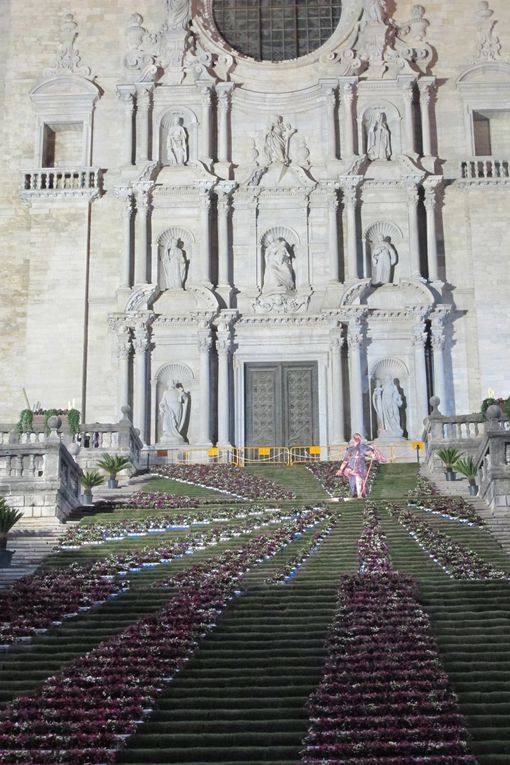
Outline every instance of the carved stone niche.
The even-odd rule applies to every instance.
[[[372,161],[387,161],[395,158],[402,154],[402,146],[401,127],[402,117],[395,105],[385,100],[381,100],[374,104],[367,105],[360,114],[358,128],[359,136],[358,140],[363,152]]]
[[[64,167],[68,168],[89,167],[92,161],[93,117],[95,105],[102,92],[96,84],[84,77],[67,73],[42,81],[31,91],[30,96],[36,116],[34,164],[38,168]]]
[[[186,363],[167,363],[160,368],[152,382],[152,401],[154,402],[153,421],[157,444],[169,447],[176,447],[183,446],[189,442],[190,424],[192,419],[193,403],[196,391],[195,376],[192,370]]]
[[[404,362],[396,358],[383,358],[372,364],[369,373],[371,413],[371,437],[394,441],[407,436],[407,415],[408,403],[406,392],[409,393],[409,370]]]
[[[398,266],[401,255],[399,251],[399,246],[403,239],[403,233],[397,225],[388,221],[377,221],[369,226],[366,230],[363,238],[364,260],[364,273],[371,278],[371,284],[375,286],[397,282],[399,270]]]
[[[185,166],[191,161],[196,161],[198,156],[198,118],[194,111],[187,107],[177,107],[166,110],[161,117],[158,130],[159,146],[159,155],[161,164],[167,166]]]
[[[175,226],[166,230],[158,237],[156,246],[157,268],[154,272],[158,274],[158,286],[161,291],[167,290],[182,291],[186,288],[190,271],[195,243],[195,239],[192,233],[184,227]]]

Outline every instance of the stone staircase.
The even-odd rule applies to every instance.
[[[423,466],[420,473],[426,478],[432,482],[441,494],[449,496],[461,496],[470,504],[474,507],[478,514],[485,522],[488,528],[503,548],[508,555],[510,555],[510,514],[508,508],[499,508],[492,510],[484,501],[477,497],[471,497],[468,493],[468,482],[466,478],[459,476],[456,481],[447,481],[442,472],[431,471]]]
[[[5,568],[0,568],[0,589],[10,585],[19,578],[33,573],[44,559],[50,554],[55,545],[61,529],[58,525],[37,530],[24,528],[9,533],[7,549],[15,552],[12,558],[11,565]]]

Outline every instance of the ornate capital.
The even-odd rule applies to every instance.
[[[113,191],[113,195],[122,202],[124,212],[127,217],[131,216],[134,208],[134,196],[133,191],[131,187],[114,187]]]
[[[354,206],[358,203],[359,190],[362,180],[361,176],[344,176],[340,178],[340,185],[342,189],[344,197],[348,205]]]
[[[409,106],[412,105],[414,94],[414,80],[405,80],[400,83],[403,96],[404,100]]]
[[[345,343],[345,340],[343,336],[338,334],[330,337],[330,348],[331,352],[340,353]]]
[[[341,87],[342,89],[342,98],[345,104],[350,107],[354,99],[355,87],[354,83],[350,82],[344,82]]]
[[[203,106],[209,107],[211,105],[212,97],[212,89],[210,85],[202,85],[199,89],[201,99]]]
[[[444,350],[446,342],[446,338],[445,338],[444,334],[438,334],[435,332],[433,332],[432,337],[432,346],[434,351],[440,351]]]
[[[209,353],[212,346],[212,339],[210,335],[198,335],[198,346],[200,353]]]
[[[329,111],[333,111],[336,105],[336,91],[332,88],[328,88],[325,94],[324,99],[326,104]]]
[[[135,106],[136,100],[136,90],[135,86],[129,85],[117,85],[117,95],[122,104],[128,112],[132,112]]]
[[[427,338],[427,333],[425,332],[423,323],[414,326],[412,332],[412,343],[414,348],[419,348],[423,349],[425,345]]]
[[[139,106],[149,108],[152,98],[153,93],[154,85],[153,83],[141,83],[136,86],[137,95],[137,99]]]
[[[229,335],[223,335],[218,335],[216,343],[216,348],[219,355],[226,355],[230,352],[231,348],[231,340]]]
[[[136,354],[143,354],[148,350],[150,341],[150,335],[149,330],[147,326],[139,326],[134,330],[133,347]]]
[[[418,188],[418,184],[416,180],[412,179],[404,179],[403,184],[406,190],[408,202],[409,206],[417,206],[419,199]]]

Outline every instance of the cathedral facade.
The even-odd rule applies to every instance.
[[[95,0],[39,3],[3,0],[0,57],[3,69],[0,209],[2,358],[0,419],[13,423],[27,398],[47,408],[75,403],[85,422],[116,422],[127,404],[144,443],[161,451],[187,447],[340,445],[353,431],[394,441],[420,437],[432,394],[439,397],[443,414],[476,412],[489,387],[499,395],[510,395],[510,274],[505,257],[510,228],[510,10],[505,0],[432,2],[426,7],[402,0],[270,0]]]

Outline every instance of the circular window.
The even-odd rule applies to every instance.
[[[216,26],[227,43],[234,49],[259,61],[282,61],[303,56],[319,48],[331,37],[340,20],[343,0],[214,0],[213,9]]]

